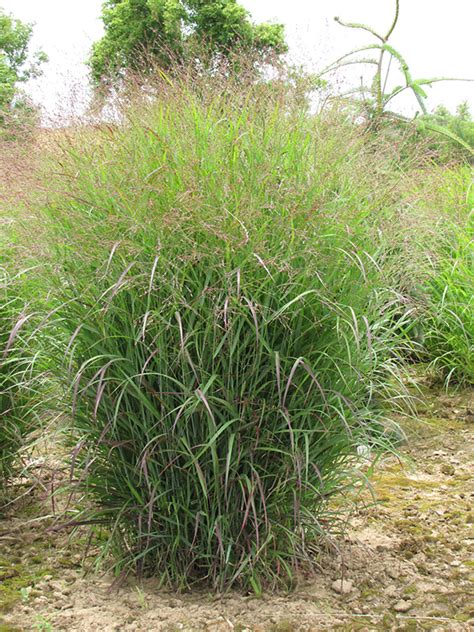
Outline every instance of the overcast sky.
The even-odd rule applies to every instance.
[[[0,0],[0,6],[26,22],[35,22],[34,46],[44,49],[50,59],[42,78],[35,81],[28,89],[37,101],[41,102],[48,112],[53,113],[64,107],[67,101],[73,109],[83,97],[87,83],[87,70],[83,63],[87,56],[92,42],[102,35],[102,25],[100,19],[102,0]],[[240,0],[256,21],[272,21],[284,23],[292,59],[317,69],[354,47],[372,42],[371,36],[346,29],[336,24],[333,19],[336,15],[347,21],[365,22],[383,30],[387,29],[393,15],[394,0],[271,0]],[[401,16],[391,43],[406,57],[414,78],[442,76],[474,78],[472,25],[474,16],[474,3],[469,0],[452,0],[445,2],[438,0],[401,0]],[[448,83],[438,84],[429,90],[429,109],[442,102],[453,110],[460,101],[468,100],[474,111],[474,83]],[[398,104],[399,109],[409,113],[411,103],[405,100]]]

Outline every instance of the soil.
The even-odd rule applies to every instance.
[[[374,503],[369,495],[353,516],[345,537],[338,542],[338,553],[325,553],[319,558],[320,572],[290,594],[258,597],[233,592],[220,596],[198,591],[187,594],[174,594],[161,590],[152,580],[141,583],[131,580],[118,586],[111,576],[90,572],[93,551],[83,560],[84,538],[70,542],[64,532],[52,532],[46,528],[53,521],[51,504],[46,498],[53,482],[42,465],[35,493],[17,502],[10,515],[0,518],[0,632],[25,630],[60,631],[198,631],[281,632],[331,630],[400,630],[465,631],[474,629],[474,601],[473,597],[474,563],[472,555],[474,513],[472,456],[474,411],[474,394],[472,390],[453,393],[425,388],[423,398],[418,407],[418,420],[402,421],[409,440],[401,448],[401,459],[389,455],[380,463],[373,479]]]

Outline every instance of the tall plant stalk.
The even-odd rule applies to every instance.
[[[354,49],[345,54],[325,68],[319,76],[323,76],[342,67],[355,64],[370,65],[377,67],[370,86],[365,85],[363,81],[361,86],[349,91],[345,96],[356,95],[362,96],[362,101],[373,129],[378,127],[384,118],[406,122],[410,119],[389,109],[393,99],[408,90],[412,92],[423,115],[428,113],[426,104],[428,96],[424,88],[443,81],[465,81],[467,80],[449,77],[439,77],[415,79],[412,75],[407,61],[401,53],[389,43],[398,23],[400,15],[400,0],[395,0],[395,15],[385,35],[369,25],[361,23],[345,22],[338,17],[334,18],[337,23],[346,28],[355,29],[370,33],[378,42]],[[452,132],[431,122],[423,121],[424,128],[437,132],[457,141],[474,156],[474,151],[472,147]],[[404,83],[396,86],[391,89],[387,89],[388,81],[393,62],[396,62],[403,76]],[[359,54],[369,52],[375,56],[359,58]],[[384,62],[388,55],[389,59],[386,72],[384,74]]]

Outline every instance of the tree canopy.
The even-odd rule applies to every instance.
[[[225,56],[237,49],[262,53],[274,52],[278,54],[286,50],[283,25],[263,23],[255,24],[251,21],[249,12],[235,0],[106,0],[103,5],[102,19],[105,27],[105,35],[94,44],[89,63],[93,80],[98,83],[108,78],[120,76],[126,69],[143,70],[143,59],[153,60],[162,66],[169,66],[172,60],[181,59],[191,50],[194,58],[200,55],[195,52],[206,50],[211,57],[221,54]]]
[[[21,107],[25,103],[18,91],[18,84],[40,74],[40,65],[47,59],[42,50],[30,55],[30,46],[33,29],[33,25],[24,23],[10,15],[0,8],[0,124],[4,121],[8,114]]]

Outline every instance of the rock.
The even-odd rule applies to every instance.
[[[394,579],[398,579],[400,576],[400,571],[395,567],[390,567],[388,568],[387,569],[387,573],[390,578]]]
[[[376,547],[376,551],[381,552],[385,552],[390,550],[390,545],[384,544],[378,544]]]
[[[175,599],[171,599],[165,604],[170,608],[178,608],[182,606],[182,602],[179,600]]]
[[[413,604],[409,601],[401,599],[393,607],[393,609],[397,612],[403,613],[408,611],[411,609],[412,605]]]
[[[443,474],[451,476],[455,474],[455,469],[453,465],[445,463],[445,464],[442,465],[441,470],[441,471]]]
[[[350,580],[345,580],[337,579],[331,584],[331,588],[336,592],[340,594],[345,595],[351,593],[353,589],[353,582]]]
[[[393,585],[389,585],[386,589],[385,592],[388,597],[394,598],[398,596],[399,595],[399,591],[396,586],[392,584]]]

